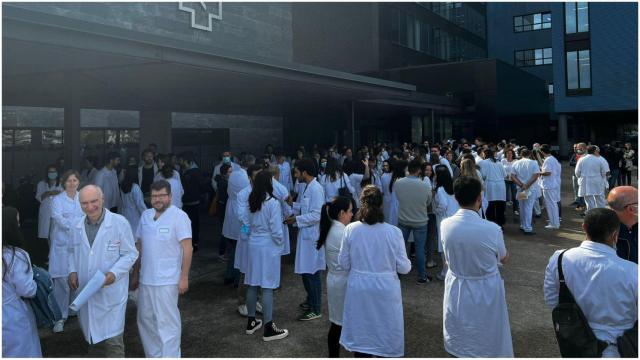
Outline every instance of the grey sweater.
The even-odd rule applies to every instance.
[[[431,185],[424,182],[419,178],[410,176],[397,180],[393,186],[393,190],[399,202],[398,213],[398,223],[404,225],[414,227],[419,227],[427,225],[428,221],[428,206],[431,202],[432,194]]]

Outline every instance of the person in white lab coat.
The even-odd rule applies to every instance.
[[[518,188],[518,196],[522,196],[526,197],[519,200],[520,218],[520,229],[526,235],[534,235],[532,223],[534,201],[537,201],[539,196],[538,191],[540,187],[536,184],[540,174],[540,169],[537,162],[530,158],[531,153],[527,148],[520,150],[521,159],[515,162],[512,169],[513,169],[512,179],[516,184]]]
[[[165,180],[170,184],[172,196],[171,197],[172,205],[182,210],[182,196],[184,195],[184,191],[180,178],[176,179],[173,175],[174,169],[170,165],[166,164],[160,170],[160,180]]]
[[[384,223],[383,204],[383,195],[377,187],[369,185],[362,192],[358,217],[360,221],[348,225],[345,229],[338,260],[339,268],[348,272],[347,286],[345,295],[340,342],[348,351],[357,352],[356,356],[404,357],[404,325],[401,286],[398,274],[407,274],[411,269],[411,263],[407,256],[402,233],[397,227]]]
[[[321,283],[320,272],[326,269],[324,251],[316,247],[319,236],[319,227],[322,207],[325,198],[322,186],[316,181],[317,170],[313,160],[308,158],[304,158],[297,161],[295,165],[294,174],[303,187],[297,198],[296,203],[291,204],[298,215],[287,218],[286,223],[298,227],[297,243],[295,261],[295,274],[301,274],[307,297],[305,301],[299,305],[305,312],[297,319],[303,321],[313,320],[321,317]]]
[[[173,189],[167,180],[160,180],[150,185],[152,208],[144,211],[135,234],[137,248],[140,254],[139,261],[135,264],[132,279],[132,290],[139,286],[137,305],[137,324],[146,357],[181,357],[181,320],[178,305],[178,298],[189,290],[189,274],[193,250],[191,242],[192,233],[190,220],[185,212],[173,205]],[[165,166],[163,170],[172,168]]]
[[[233,171],[236,172],[242,168],[246,169],[250,164],[244,164],[244,159],[242,159],[243,165],[239,165],[233,161],[232,152],[228,150],[221,153],[221,160],[218,164],[214,166],[213,171],[211,184],[215,191],[217,191],[217,183],[215,180],[218,174],[220,176],[220,168],[223,164],[227,164],[231,166]],[[253,159],[253,163],[255,163],[255,156]]]
[[[506,194],[506,189],[504,180],[506,176],[505,170],[502,164],[495,158],[493,150],[487,149],[484,151],[485,159],[479,162],[478,166],[480,170],[484,184],[485,190],[485,194],[488,204],[486,215],[487,220],[491,221],[502,227],[505,222]]]
[[[390,162],[391,172],[383,174],[381,178],[383,196],[384,200],[384,208],[385,222],[395,226],[398,226],[398,211],[399,203],[394,191],[395,182],[399,179],[403,178],[406,174],[407,162],[403,160],[392,160]]]
[[[74,170],[68,170],[62,176],[61,181],[64,187],[65,191],[55,196],[52,202],[52,218],[51,243],[49,255],[49,265],[48,269],[52,280],[54,297],[62,313],[62,319],[56,322],[53,328],[53,332],[62,332],[64,324],[68,316],[71,294],[68,282],[68,248],[73,228],[83,215],[79,200],[78,188],[80,183],[80,174]]]
[[[165,166],[169,166],[172,169],[170,177],[181,183],[181,179],[180,174],[175,168],[171,158],[168,154],[158,154],[156,157],[156,162],[154,163],[154,167],[157,163],[157,172],[153,178],[153,182],[160,180],[167,180],[166,172],[164,175],[162,171]]]
[[[273,194],[276,199],[280,202],[282,213],[282,219],[285,219],[293,214],[293,210],[291,206],[289,206],[288,202],[290,194],[289,190],[282,184],[277,180],[280,176],[280,167],[276,165],[272,165],[270,169],[273,176],[272,182],[273,190]],[[283,221],[282,225],[283,231],[283,250],[282,255],[284,256],[290,254],[290,239],[288,226]]]
[[[605,174],[603,177],[603,186],[604,190],[602,195],[596,197],[596,206],[600,208],[606,207],[606,199],[604,194],[609,190],[609,179],[611,176],[609,164],[607,160],[600,154],[600,149],[597,145],[593,155],[598,158],[598,159],[602,164],[604,168]]]
[[[293,190],[293,182],[292,178],[291,167],[289,163],[286,159],[285,153],[280,151],[276,153],[276,157],[277,165],[279,169],[279,175],[277,179],[280,183],[286,187],[289,192]]]
[[[441,165],[436,166],[435,181],[435,195],[433,199],[433,204],[436,220],[436,225],[438,244],[438,251],[442,260],[442,268],[440,272],[436,274],[436,278],[441,281],[444,281],[448,268],[446,261],[444,261],[442,239],[442,231],[441,226],[443,220],[452,216],[458,211],[460,207],[454,195],[453,181],[448,170],[445,166]]]
[[[460,177],[454,184],[455,197],[461,208],[455,215],[444,220],[441,225],[442,237],[445,259],[449,267],[446,275],[443,304],[443,329],[445,349],[450,354],[456,357],[514,357],[504,284],[499,271],[499,266],[504,265],[508,258],[501,228],[496,224],[481,218],[478,213],[481,206],[481,184],[476,178]]]
[[[339,195],[339,190],[342,188],[347,188],[352,195],[356,191],[349,178],[341,169],[337,160],[333,158],[328,158],[326,170],[324,177],[324,182],[322,182],[325,196],[325,202],[329,202],[334,198]]]
[[[37,286],[33,278],[33,273],[29,256],[23,249],[24,241],[19,225],[19,218],[17,209],[6,206],[2,208],[2,325],[2,357],[27,357],[38,358],[42,357],[40,342],[34,314],[32,309],[22,298],[33,298],[36,294]]]
[[[36,200],[40,203],[38,215],[38,238],[44,239],[48,242],[50,237],[51,215],[51,206],[53,197],[63,191],[56,165],[48,165],[46,171],[46,178],[37,184],[36,195]]]
[[[120,164],[121,158],[119,154],[115,152],[111,152],[107,156],[106,162],[103,168],[98,171],[95,180],[95,185],[101,188],[104,195],[105,207],[114,213],[118,213],[118,209],[122,204],[118,183],[118,176],[115,168]]]
[[[638,319],[638,268],[636,263],[618,257],[615,250],[620,227],[620,223],[615,212],[605,208],[596,208],[586,213],[582,227],[587,239],[578,247],[567,250],[558,250],[551,256],[545,272],[544,287],[544,298],[547,305],[552,308],[559,303],[559,289],[558,258],[563,251],[562,268],[566,284],[586,318],[596,338],[609,344],[601,357],[620,357],[617,346],[617,339],[626,330],[631,328]]]
[[[97,158],[93,156],[88,156],[84,158],[84,168],[81,172],[81,187],[88,184],[95,184],[95,177],[97,174],[98,170],[95,166],[97,162]]]
[[[72,290],[81,291],[98,271],[105,275],[103,287],[89,299],[87,303],[77,311],[79,324],[86,341],[90,344],[89,353],[91,357],[124,357],[124,345],[123,334],[129,284],[129,272],[138,257],[130,225],[125,218],[104,208],[104,196],[99,186],[87,185],[80,190],[79,199],[85,216],[75,225],[69,249],[69,284]]]
[[[544,228],[552,230],[560,228],[559,206],[558,205],[561,199],[560,188],[561,190],[561,165],[557,160],[550,152],[550,148],[548,144],[541,145],[539,150],[544,157],[544,160],[540,175],[540,184],[542,189],[545,206],[549,220],[549,224]]]
[[[273,306],[273,289],[280,287],[281,258],[283,250],[282,212],[279,201],[273,196],[273,174],[266,169],[257,174],[253,182],[252,190],[248,198],[249,218],[251,232],[248,241],[248,258],[244,282],[247,287],[247,297],[248,319],[245,334],[253,334],[264,325],[263,341],[270,341],[282,339],[288,336],[288,330],[278,328],[272,320]],[[259,287],[262,291],[263,321],[256,319],[257,296]]]
[[[578,196],[583,197],[586,204],[586,211],[596,208],[605,203],[604,196],[604,182],[606,178],[606,174],[607,170],[602,161],[594,155],[597,148],[593,145],[587,146],[587,155],[580,158],[576,165],[575,174],[578,179]]]
[[[143,194],[138,183],[136,167],[131,167],[131,166],[124,170],[125,176],[123,180],[120,184],[121,197],[123,202],[121,209],[119,209],[119,213],[127,219],[133,231],[137,229],[141,215],[147,209],[144,201]]]
[[[340,268],[338,262],[339,253],[342,246],[342,241],[345,228],[351,221],[353,214],[353,209],[351,197],[337,196],[323,206],[321,213],[320,230],[320,235],[317,248],[325,247],[325,256],[328,268],[327,277],[327,292],[330,327],[328,335],[328,341],[329,357],[335,358],[339,357],[340,347],[339,342],[342,326],[344,300],[346,289],[348,273]]]

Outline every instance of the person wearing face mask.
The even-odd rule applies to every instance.
[[[638,264],[638,193],[637,189],[631,186],[619,186],[612,189],[607,197],[608,205],[616,214],[621,223],[617,242],[617,253],[619,257]]]
[[[328,161],[326,157],[321,157],[319,161],[319,167],[317,179],[320,184],[323,185],[326,181],[326,175],[327,161]]]
[[[557,263],[561,263],[565,283],[585,317],[596,338],[609,344],[602,352],[602,357],[620,357],[617,345],[617,338],[634,325],[638,317],[638,268],[636,263],[623,259],[616,255],[616,245],[621,224],[615,211],[604,208],[596,208],[586,212],[582,228],[587,238],[577,248],[556,251],[551,257],[545,271],[544,288],[544,297],[546,304],[553,309],[559,302],[560,283]]]
[[[214,166],[212,177],[211,184],[215,191],[218,191],[217,187],[216,176],[220,174],[220,167],[224,164],[231,165],[233,171],[240,170],[241,166],[232,161],[232,154],[230,150],[225,150],[221,155],[221,162]]]
[[[38,183],[35,197],[40,203],[38,217],[38,238],[42,239],[49,243],[51,215],[51,207],[53,196],[58,195],[63,189],[62,185],[59,178],[57,169],[55,165],[48,165],[46,171],[46,178]]]
[[[454,195],[461,208],[454,215],[443,220],[441,224],[441,239],[448,270],[446,274],[443,304],[443,327],[445,348],[448,353],[456,357],[514,357],[504,284],[499,268],[509,260],[501,228],[497,224],[481,218],[478,213],[482,203],[482,185],[478,179],[463,176],[457,179],[454,185]]]

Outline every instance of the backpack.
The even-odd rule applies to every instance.
[[[35,297],[25,300],[31,307],[35,315],[37,327],[52,327],[57,321],[62,319],[62,314],[60,309],[54,298],[52,279],[47,271],[37,266],[33,266],[33,276],[35,283],[36,281],[37,288]]]
[[[576,302],[572,294],[566,285],[562,268],[562,260],[564,253],[568,250],[564,250],[559,256],[558,261],[558,271],[560,284],[558,305],[553,309],[552,316],[555,333],[562,357],[568,357],[572,358],[579,357],[601,357],[604,350],[609,344],[596,338],[584,314]]]

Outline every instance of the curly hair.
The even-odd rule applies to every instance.
[[[362,191],[360,198],[360,207],[358,211],[358,217],[361,221],[370,225],[384,222],[384,213],[382,208],[383,202],[383,196],[381,191],[374,185],[367,185]]]

